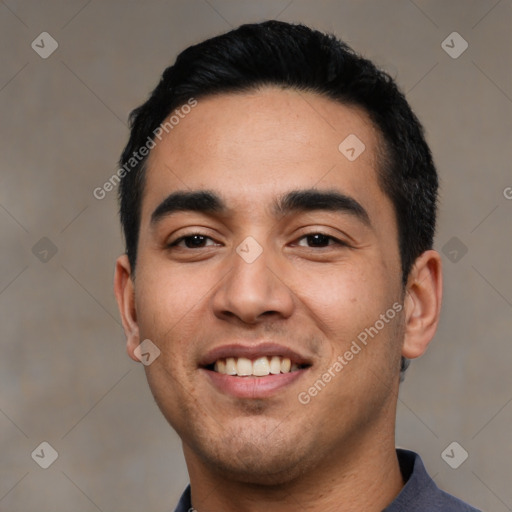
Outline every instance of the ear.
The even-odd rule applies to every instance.
[[[130,264],[127,255],[125,254],[118,258],[116,262],[114,282],[114,290],[124,329],[127,341],[127,351],[129,356],[136,362],[141,362],[135,355],[134,351],[140,343],[139,328],[138,326],[135,305],[134,286]]]
[[[442,298],[442,267],[441,258],[438,252],[433,250],[428,250],[421,254],[416,260],[410,272],[406,288],[405,309],[405,334],[402,355],[409,359],[421,356],[426,350],[436,331],[439,320]]]

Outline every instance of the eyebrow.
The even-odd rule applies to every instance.
[[[169,216],[177,212],[190,211],[208,214],[222,213],[227,211],[227,207],[221,198],[214,192],[206,190],[200,190],[191,192],[179,191],[170,194],[162,201],[152,213],[150,222],[152,225],[157,223],[165,217]]]
[[[276,216],[285,216],[297,212],[306,212],[320,210],[332,211],[352,215],[369,227],[371,227],[370,218],[365,208],[356,200],[352,197],[334,190],[329,190],[323,191],[315,189],[306,189],[302,190],[291,191],[280,198],[273,206],[273,211]]]
[[[371,227],[369,215],[363,206],[353,198],[337,191],[333,190],[304,189],[291,191],[278,198],[272,206],[272,212],[277,218],[299,212],[307,212],[321,210],[337,212],[352,215],[369,227]],[[170,194],[160,203],[152,213],[150,223],[154,225],[164,218],[178,212],[188,211],[209,214],[225,214],[230,210],[220,196],[211,190],[198,190],[196,191],[178,191]]]

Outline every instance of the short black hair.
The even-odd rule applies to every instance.
[[[436,221],[438,178],[429,148],[425,140],[422,126],[392,78],[368,60],[356,54],[347,44],[330,34],[326,34],[302,25],[271,20],[256,24],[248,24],[190,47],[178,55],[175,64],[165,69],[159,83],[147,101],[130,113],[131,134],[120,158],[120,167],[126,170],[119,186],[120,216],[125,238],[126,250],[133,273],[135,271],[147,156],[139,156],[139,150],[155,137],[155,132],[172,111],[194,99],[224,93],[247,92],[266,85],[272,85],[317,93],[340,103],[361,108],[367,113],[377,128],[384,142],[378,171],[380,186],[393,203],[397,222],[403,282],[405,284],[415,259],[426,250],[432,248]]]
[[[162,122],[176,109],[200,98],[218,94],[248,92],[269,85],[316,93],[345,105],[358,107],[366,112],[378,130],[380,136],[378,180],[383,192],[392,200],[397,222],[403,286],[407,283],[409,273],[416,258],[425,251],[432,248],[435,230],[438,187],[438,177],[422,126],[393,79],[334,35],[326,34],[303,25],[270,20],[262,23],[243,25],[236,29],[189,47],[179,54],[174,64],[164,71],[159,83],[145,103],[133,111],[130,116],[131,133],[120,159],[120,166],[124,171],[119,190],[121,224],[124,231],[127,252],[133,275],[135,272],[142,200],[145,178],[147,156],[141,157],[138,151],[154,139]],[[404,372],[408,362],[402,358],[402,369]]]

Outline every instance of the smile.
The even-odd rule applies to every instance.
[[[252,344],[247,342],[228,344],[211,349],[198,362],[198,368],[207,380],[217,391],[236,398],[253,399],[271,398],[304,376],[310,369],[313,362],[311,358],[300,354],[294,350],[283,345],[267,342]]]
[[[215,372],[226,375],[242,377],[254,376],[259,377],[282,374],[298,371],[306,365],[292,364],[291,359],[287,357],[275,356],[259,357],[253,360],[245,357],[233,357],[221,358],[215,361],[212,368]]]

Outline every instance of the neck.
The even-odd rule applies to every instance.
[[[354,512],[364,510],[370,512],[380,512],[390,504],[404,486],[394,444],[394,428],[391,428],[391,435],[381,432],[367,432],[367,439],[353,439],[346,443],[349,448],[343,447],[339,450],[333,452],[329,458],[294,480],[278,485],[259,485],[237,481],[233,477],[220,474],[202,464],[185,445],[184,450],[190,477],[193,507],[199,512],[252,512],[264,510],[268,512],[295,512],[298,507],[302,510],[312,512],[318,511],[327,512],[333,511]]]

